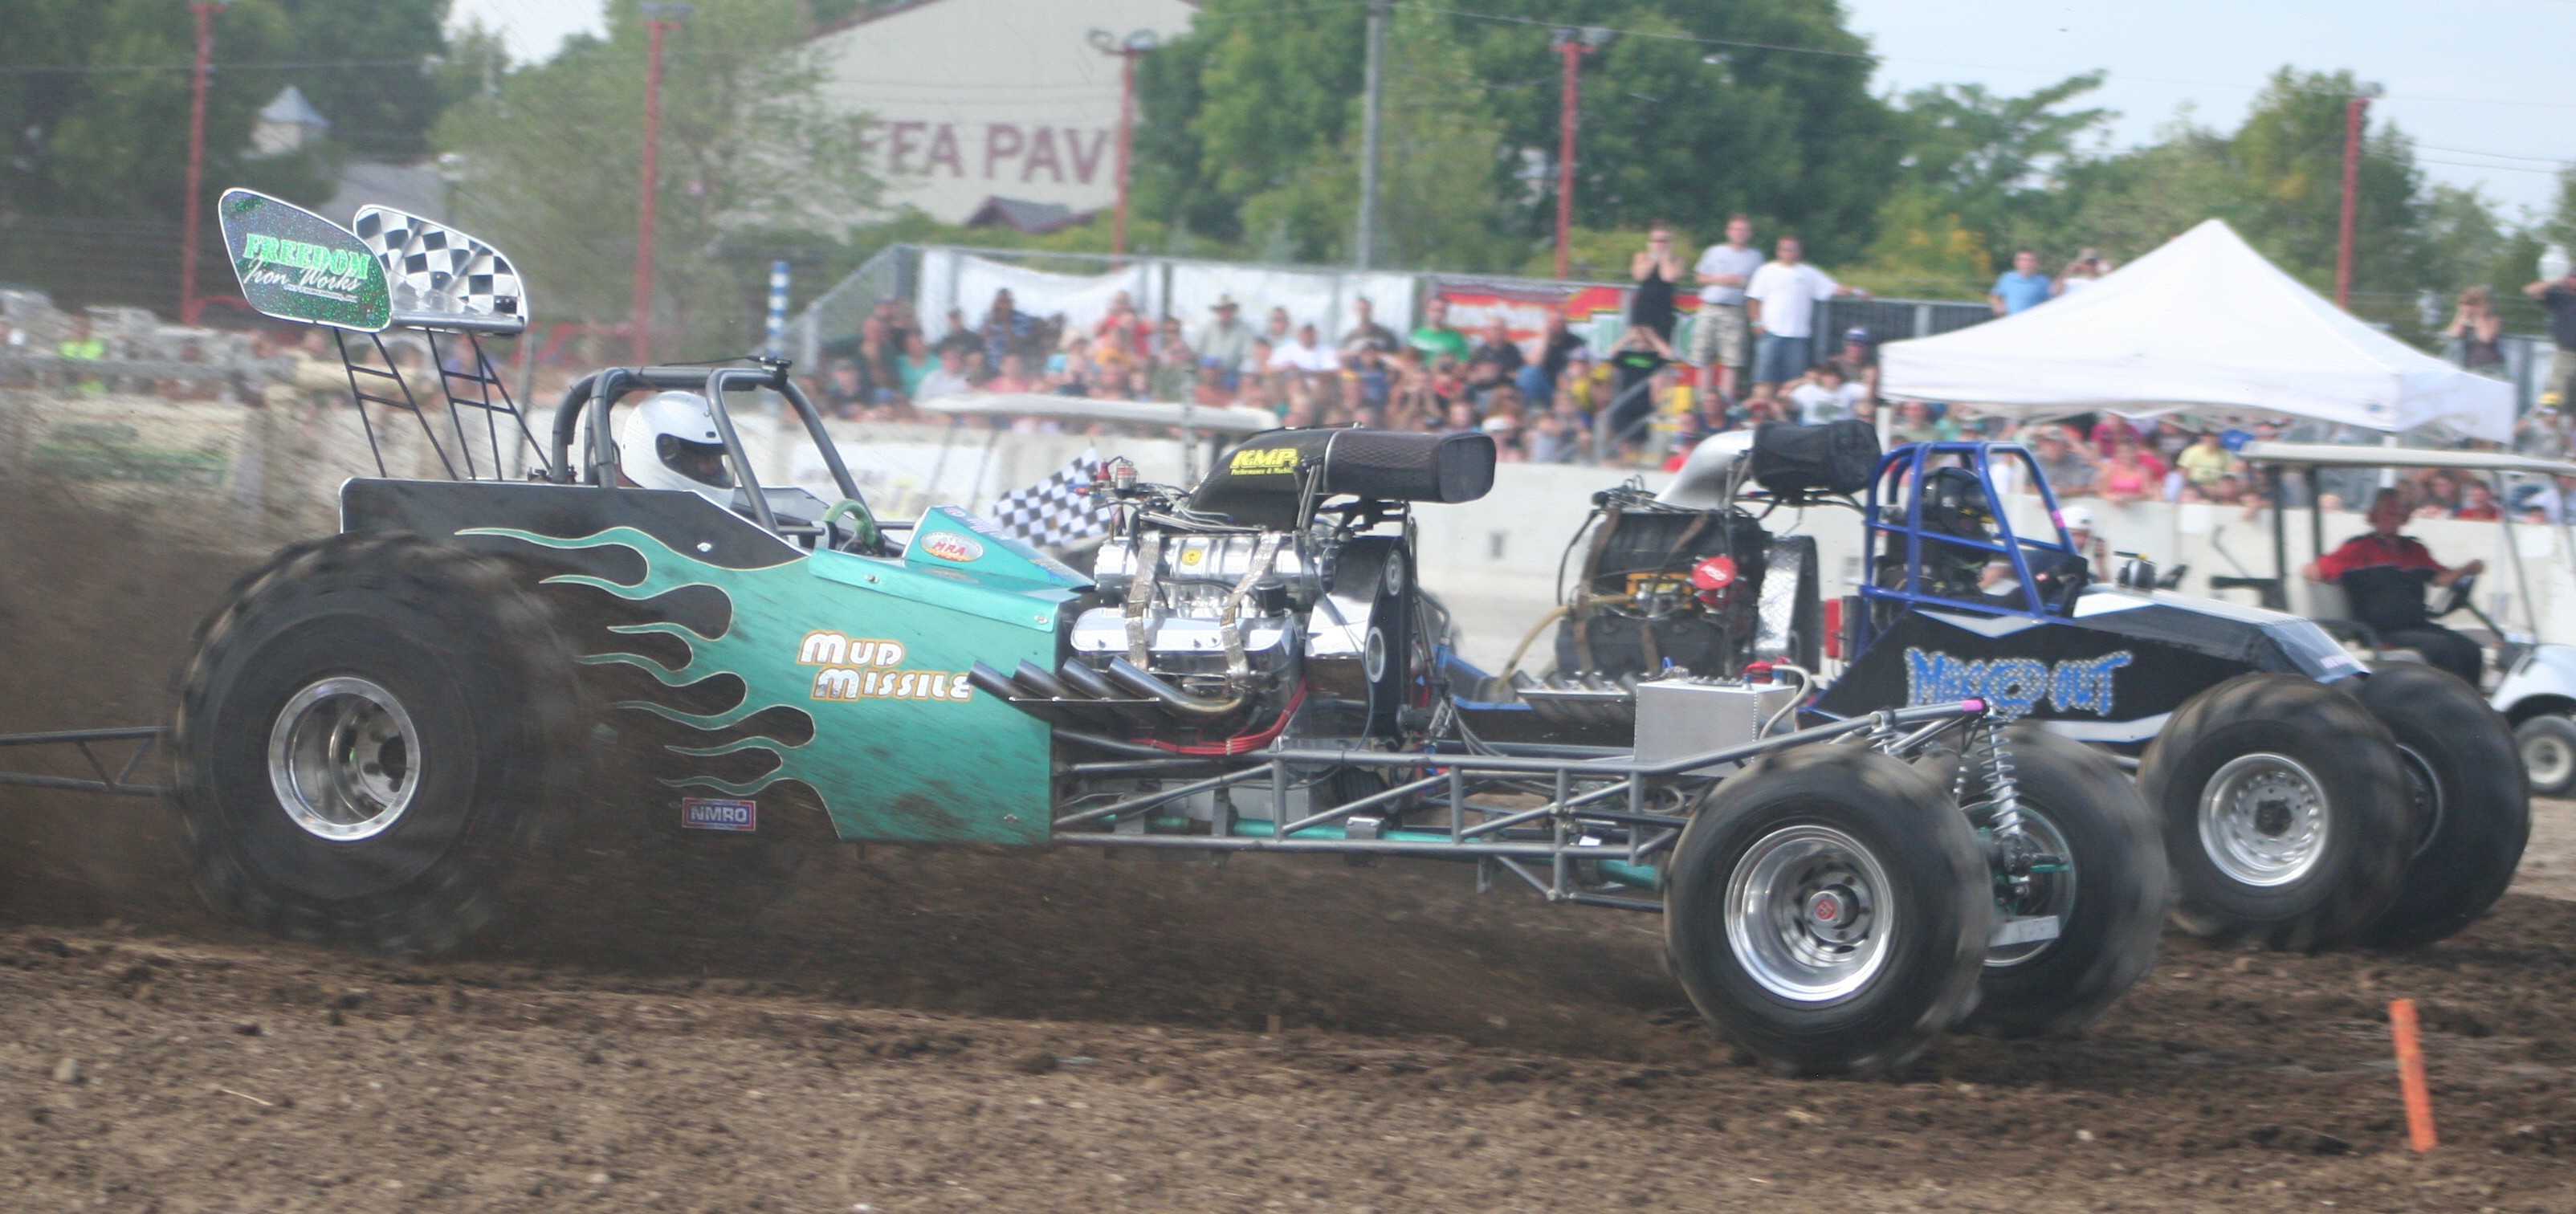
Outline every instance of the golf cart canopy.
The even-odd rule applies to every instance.
[[[2245,443],[2237,454],[2249,462],[2311,467],[2370,468],[2429,468],[2536,475],[2576,475],[2576,462],[2545,459],[2504,452],[2410,448],[2358,445],[2293,443],[2256,441]]]
[[[916,402],[916,408],[922,412],[953,415],[990,414],[1167,427],[1245,435],[1279,428],[1278,418],[1264,410],[1230,406],[1218,407],[1110,400],[1035,393],[971,393]]]
[[[2260,592],[2266,606],[2287,610],[2286,589],[2290,568],[2280,481],[2285,469],[2295,469],[2309,478],[2308,510],[2311,552],[2325,553],[2323,510],[2319,508],[2313,473],[2320,468],[2432,468],[2513,476],[2576,476],[2576,462],[2538,458],[2506,452],[2412,448],[2353,444],[2318,444],[2251,441],[2239,448],[2238,455],[2250,463],[2272,465],[2272,524],[2275,565],[2272,579],[2212,577],[2212,587],[2235,586]],[[2539,618],[2514,534],[2514,510],[2507,508],[2498,512],[2497,521],[2507,537],[2504,546],[2526,619],[2536,630]]]

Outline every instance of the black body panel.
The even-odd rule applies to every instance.
[[[2293,673],[2327,682],[2361,670],[2309,621],[2217,603],[2095,589],[2085,596],[2122,595],[2119,607],[2071,618],[2012,616],[1981,619],[1962,613],[1909,609],[1813,705],[1812,712],[1844,718],[1884,708],[1973,697],[1996,701],[2033,719],[2063,721],[2075,735],[2105,741],[2137,741],[2151,735],[2162,719],[2197,693],[2228,678],[2251,672]]]

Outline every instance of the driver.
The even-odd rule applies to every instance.
[[[2312,581],[2339,583],[2346,592],[2353,618],[2375,630],[2384,646],[2415,648],[2433,665],[2478,686],[2483,654],[2473,641],[2431,621],[2424,602],[2424,585],[2446,586],[2484,571],[2483,561],[2476,559],[2448,569],[2434,560],[2421,542],[2398,533],[2410,514],[2402,498],[2395,489],[2379,489],[2367,514],[2373,531],[2350,540],[2305,567],[2303,575]]]
[[[736,482],[729,469],[721,437],[706,399],[698,393],[666,390],[646,399],[629,415],[620,433],[619,468],[624,479],[639,488],[693,492],[720,506],[731,508]]]

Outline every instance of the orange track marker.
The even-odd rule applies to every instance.
[[[2431,1151],[2437,1144],[2424,1061],[2420,1046],[2417,1009],[2412,999],[2391,1000],[2389,1008],[2410,1144],[2418,1153]]]

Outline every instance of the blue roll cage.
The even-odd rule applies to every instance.
[[[2024,545],[2015,534],[2003,496],[1996,491],[1991,464],[1996,455],[2021,459],[2039,493],[2056,537],[2054,545],[2032,540],[2028,546],[2078,555],[2062,521],[2055,496],[2030,451],[2021,444],[1961,441],[1904,443],[1884,454],[1869,486],[1864,513],[1863,577],[1858,591],[1862,608],[1856,630],[1855,658],[1868,650],[1876,635],[1874,604],[1881,601],[2041,619],[2052,616],[2033,583]],[[1977,476],[1991,506],[2000,539],[1985,541],[1942,534],[1932,537],[1933,543],[1998,553],[2012,566],[2025,606],[2016,608],[1998,599],[1966,600],[1931,594],[1922,587],[1921,566],[1925,537],[1922,519],[1924,482],[1936,459],[1957,455]],[[1879,587],[1875,582],[1881,535],[1903,537],[1906,575],[1902,588]],[[1881,507],[1881,491],[1891,485],[1892,475],[1901,476],[1907,504],[1902,521],[1889,521]]]

